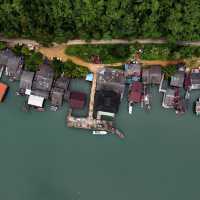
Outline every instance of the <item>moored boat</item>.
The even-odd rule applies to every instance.
[[[195,112],[197,116],[200,115],[200,98],[196,101],[195,108]]]
[[[130,107],[128,107],[129,113],[130,114],[132,114],[133,108],[132,102],[131,104],[130,102],[128,106]]]
[[[96,135],[107,135],[109,133],[107,131],[99,130],[101,131],[95,130],[91,132],[93,133],[91,134]]]

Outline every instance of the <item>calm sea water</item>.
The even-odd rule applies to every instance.
[[[133,115],[128,115],[126,103],[125,99],[121,106],[119,114],[117,118],[117,125],[126,135],[126,139],[122,141],[114,136],[99,137],[90,135],[88,131],[72,129],[66,128],[65,119],[67,111],[67,104],[59,112],[53,112],[49,111],[42,113],[33,112],[27,113],[22,112],[21,109],[24,98],[14,96],[17,84],[10,84],[11,88],[5,103],[0,105],[0,199],[5,200],[190,200],[200,200],[200,194],[200,118],[195,117],[191,111],[182,117],[178,117],[171,111],[166,111],[160,107],[160,102],[161,98],[154,88],[152,91],[153,99],[153,107],[149,114],[143,112],[140,108],[136,108]],[[200,93],[196,92],[193,97],[196,98]]]

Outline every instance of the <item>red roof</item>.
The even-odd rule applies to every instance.
[[[71,92],[70,95],[69,104],[70,102],[70,107],[74,109],[80,109],[84,107],[86,98],[86,94],[81,92]]]
[[[8,87],[6,84],[0,83],[0,102],[2,102],[5,95],[7,91]]]
[[[131,90],[129,94],[129,101],[131,101],[135,103],[137,103],[141,102],[142,94],[143,86],[141,82],[134,82],[131,86],[130,90],[131,88]]]

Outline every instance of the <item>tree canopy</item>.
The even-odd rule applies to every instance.
[[[52,41],[61,42],[75,38],[88,39],[99,39],[124,38],[147,37],[157,38],[158,37],[165,37],[171,40],[195,40],[200,39],[200,0],[113,0],[51,0],[36,0],[32,1],[26,0],[0,0],[0,31],[8,37],[19,36],[33,38],[39,41],[47,44]]]

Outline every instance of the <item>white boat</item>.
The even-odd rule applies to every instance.
[[[96,131],[98,130],[92,132],[93,135],[105,135],[109,133],[106,131],[101,130],[103,131]]]
[[[132,104],[130,102],[129,104],[129,114],[132,114],[133,108]]]
[[[1,78],[3,74],[4,68],[2,65],[0,68],[0,78]]]

